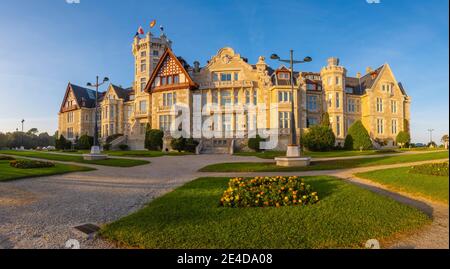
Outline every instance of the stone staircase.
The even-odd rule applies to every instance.
[[[230,154],[230,147],[233,145],[232,140],[222,139],[206,139],[202,141],[202,147],[200,151],[200,154]]]

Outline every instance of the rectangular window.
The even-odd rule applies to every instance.
[[[307,96],[307,109],[310,111],[317,111],[317,96]]]
[[[278,76],[279,79],[288,80],[290,78],[289,73],[283,72],[281,73],[279,73]]]
[[[140,89],[142,93],[145,89],[146,85],[146,78],[141,78],[140,81]]]
[[[306,84],[307,91],[308,90],[315,90],[315,85],[311,83],[310,83]]]
[[[234,104],[239,104],[239,90],[234,90]]]
[[[146,51],[144,50],[145,51],[141,51],[141,57],[146,57]]]
[[[290,112],[279,112],[279,128],[286,129],[286,128],[290,128]]]
[[[146,60],[141,60],[141,72],[145,72],[146,70]]]
[[[391,112],[395,114],[396,112],[397,114],[397,101],[393,100],[391,100]]]
[[[160,82],[161,86],[162,86],[166,85],[167,79],[165,76],[164,77],[160,77]]]
[[[67,116],[67,122],[69,123],[73,123],[74,119],[74,112],[72,111],[68,113]]]
[[[346,87],[345,90],[346,93],[349,94],[353,94],[354,93],[354,89],[351,87]]]
[[[354,120],[352,119],[347,119],[347,131],[349,129],[354,122]]]
[[[355,100],[353,99],[348,99],[348,106],[347,111],[350,112],[355,112],[356,110]]]
[[[340,108],[340,94],[338,93],[336,93],[336,108]]]
[[[221,81],[231,81],[231,73],[221,73]]]
[[[307,128],[311,127],[318,124],[318,122],[317,118],[307,118]]]
[[[340,136],[341,134],[341,129],[340,116],[337,116],[336,119],[336,132],[337,136]]]
[[[335,80],[336,84],[336,85],[340,85],[340,81],[341,81],[340,77],[335,77],[336,82]]]
[[[217,73],[213,73],[213,81],[218,81],[218,74]]]
[[[395,119],[393,119],[392,122],[391,130],[393,135],[396,135],[397,133],[397,120]]]
[[[223,106],[227,105],[231,105],[231,91],[229,90],[223,90],[225,91],[221,91],[221,100],[220,104]]]
[[[157,50],[153,50],[153,56],[159,56],[159,51]]]
[[[377,133],[379,134],[383,134],[384,130],[383,121],[383,119],[377,119]]]
[[[329,93],[328,96],[328,102],[327,100],[328,104],[328,108],[329,106],[331,109],[332,105],[332,100],[333,96],[332,93]]]
[[[239,76],[238,72],[235,72],[234,75],[234,80],[237,81],[239,80]]]
[[[256,105],[257,105],[258,100],[257,95],[258,90],[256,89],[254,89],[253,92],[253,104]]]
[[[141,113],[143,113],[147,111],[146,103],[145,99],[144,101],[140,101],[139,104],[139,108]]]
[[[110,117],[109,115],[110,119],[112,119],[114,118],[114,106],[111,106],[109,110],[110,110]]]
[[[207,101],[207,91],[202,91],[201,97],[202,99],[202,107],[204,107],[207,103],[208,99]]]
[[[212,103],[214,104],[218,104],[218,90],[213,90],[211,91],[212,97]]]
[[[249,90],[245,90],[245,96],[246,104],[250,104],[250,91]]]
[[[328,77],[327,82],[328,85],[332,85],[332,78],[330,77]]]
[[[383,102],[381,98],[377,98],[376,101],[376,108],[377,112],[383,112]]]
[[[176,102],[176,94],[174,93],[163,93],[163,106],[171,106],[175,104]]]
[[[179,75],[174,75],[173,78],[173,82],[174,84],[178,84],[179,82]]]
[[[279,102],[291,102],[292,98],[292,96],[291,92],[285,91],[279,91],[278,94],[278,98]]]
[[[162,115],[160,116],[159,117],[159,124],[160,130],[165,131],[169,131],[171,127],[172,119],[171,115]]]
[[[72,139],[74,137],[73,132],[73,127],[69,127],[71,128],[67,128],[67,138]]]

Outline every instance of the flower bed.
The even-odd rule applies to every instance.
[[[297,177],[284,177],[279,176],[275,177],[256,177],[251,179],[237,178],[230,179],[227,189],[222,196],[220,204],[225,207],[272,207],[306,205],[316,203],[319,199],[317,193],[312,191],[311,186],[304,183],[304,180]]]
[[[408,171],[411,173],[421,174],[439,176],[449,176],[449,162],[444,162],[442,163],[434,163],[415,166],[414,166]]]
[[[27,160],[14,160],[10,162],[10,166],[15,168],[24,169],[44,168],[54,167],[55,166],[54,163],[48,162],[39,161]]]
[[[12,157],[6,156],[0,156],[0,161],[11,160],[16,160]]]

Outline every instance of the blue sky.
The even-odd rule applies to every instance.
[[[413,142],[424,142],[428,140],[428,128],[435,128],[434,137],[439,137],[448,132],[449,112],[449,49],[448,0],[383,0],[378,4],[369,4],[364,0],[239,1],[223,0],[210,1],[134,0],[80,0],[80,4],[67,4],[65,0],[1,0],[0,8],[0,131],[12,131],[19,127],[19,123],[22,118],[26,119],[25,129],[33,127],[52,133],[57,129],[57,113],[68,81],[81,85],[94,80],[96,75],[109,76],[113,83],[125,86],[131,85],[133,77],[133,58],[131,54],[131,44],[133,36],[140,24],[147,30],[150,20],[156,19],[158,25],[163,24],[167,35],[173,42],[174,52],[191,62],[198,60],[203,64],[222,47],[230,46],[254,64],[260,55],[268,56],[273,52],[287,56],[289,49],[294,49],[298,58],[308,55],[314,58],[313,62],[300,68],[309,71],[319,71],[329,56],[337,56],[348,71],[348,75],[354,76],[358,71],[364,72],[367,66],[376,67],[386,62],[390,64],[397,79],[403,83],[412,99],[411,120]],[[153,33],[160,34],[156,26]],[[276,62],[269,62],[273,66],[277,66]]]

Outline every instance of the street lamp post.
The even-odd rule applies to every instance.
[[[98,141],[98,87],[109,81],[109,77],[104,77],[103,81],[99,84],[99,76],[96,76],[96,83],[92,83],[88,82],[87,85],[89,87],[95,87],[96,91],[95,98],[95,112],[94,139],[94,143],[91,149],[91,154],[89,154],[85,156],[100,155],[100,152],[101,154],[100,147]]]
[[[24,124],[25,120],[23,118],[21,121],[21,147],[20,147],[22,151],[24,148],[23,142],[24,140]]]
[[[278,60],[278,61],[290,64],[291,100],[291,105],[290,134],[291,138],[290,141],[290,145],[288,145],[287,157],[300,157],[300,153],[299,146],[297,142],[296,126],[295,122],[294,91],[294,73],[293,69],[295,64],[305,63],[313,61],[311,57],[306,57],[302,60],[293,60],[293,50],[290,50],[290,59],[288,60],[281,59],[277,54],[272,54],[270,58],[274,60]]]
[[[434,129],[428,129],[428,131],[430,134],[430,146],[432,146],[431,142],[432,143],[433,142],[432,137],[432,131],[433,133]]]

